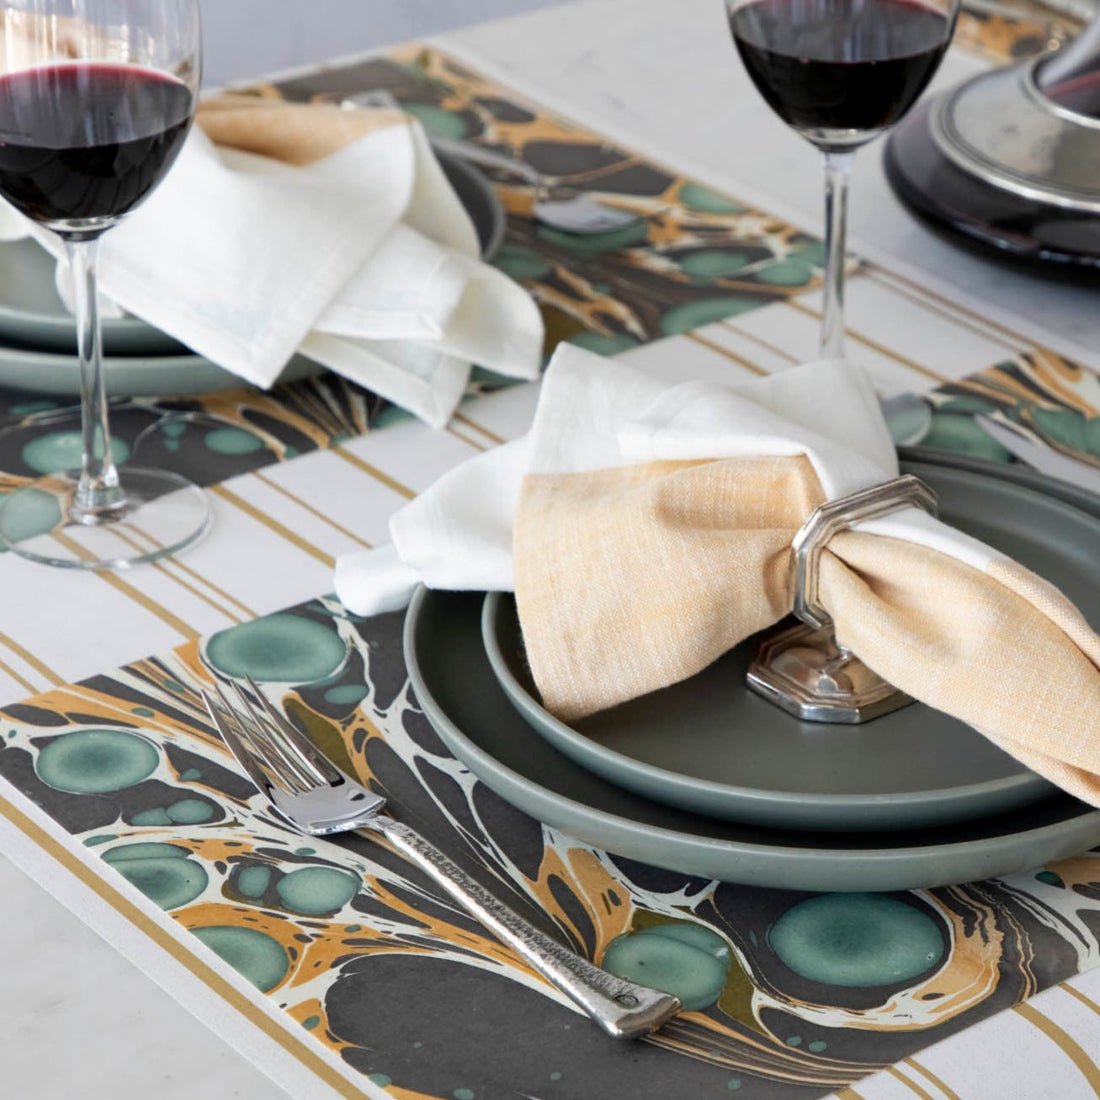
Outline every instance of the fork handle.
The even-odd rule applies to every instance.
[[[537,929],[480,884],[413,829],[381,814],[356,830],[364,834],[382,833],[397,851],[426,872],[487,929],[518,952],[537,971],[584,1010],[606,1033],[615,1038],[640,1038],[656,1030],[680,1010],[681,1002],[674,996],[621,979],[596,966]]]

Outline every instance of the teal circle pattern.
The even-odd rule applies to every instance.
[[[138,842],[119,845],[103,854],[104,861],[110,864],[117,864],[133,860],[166,859],[186,859],[190,854],[187,849],[170,844],[155,842]]]
[[[60,524],[62,517],[61,507],[56,497],[50,493],[35,489],[27,488],[21,491],[17,508],[13,508],[14,516],[5,516],[5,530],[8,538],[12,541],[20,541],[48,533]]]
[[[279,880],[276,890],[280,898],[287,907],[295,912],[308,915],[320,915],[338,911],[359,893],[360,883],[352,874],[333,868],[319,867],[305,867],[291,872]]]
[[[940,928],[931,916],[900,901],[876,894],[829,894],[809,898],[783,913],[768,930],[768,943],[780,960],[798,975],[820,983],[852,988],[891,985],[914,979],[936,965],[943,957],[944,945]]]
[[[165,811],[170,821],[177,824],[197,824],[209,821],[215,816],[215,809],[210,803],[201,799],[183,799],[166,807]]]
[[[114,864],[119,873],[147,897],[164,910],[170,910],[186,905],[203,893],[209,883],[209,877],[204,867],[193,859],[162,858],[128,859]]]
[[[80,469],[82,457],[82,434],[78,431],[62,431],[39,436],[28,442],[22,450],[21,457],[26,466],[41,474],[51,474]],[[127,462],[130,452],[128,445],[122,439],[112,438],[111,451],[116,464]]]
[[[245,978],[250,981],[262,992],[268,992],[282,981],[289,968],[289,959],[284,949],[274,938],[258,930],[227,926],[208,926],[192,930],[196,937]]]
[[[638,935],[655,935],[685,943],[712,956],[728,969],[732,963],[732,954],[726,941],[712,930],[701,925],[689,923],[674,923],[657,925],[638,930]]]
[[[157,749],[142,737],[122,731],[105,729],[87,729],[55,737],[41,749],[35,764],[36,773],[41,781],[52,789],[74,794],[101,794],[133,787],[147,778],[156,770],[160,759]]]
[[[333,630],[312,620],[285,613],[278,613],[215,633],[206,643],[206,658],[218,671],[234,677],[250,676],[263,682],[310,683],[326,679],[341,666],[346,656],[346,644]]]
[[[224,427],[209,431],[204,438],[206,448],[220,455],[233,456],[241,456],[255,453],[264,449],[265,445],[262,439],[251,433],[236,427]]]
[[[610,942],[601,961],[602,968],[619,977],[670,993],[679,998],[685,1011],[695,1011],[708,1007],[720,997],[725,987],[728,969],[716,956],[680,939],[647,931],[645,933],[621,935]]]

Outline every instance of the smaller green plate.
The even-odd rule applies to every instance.
[[[482,635],[489,662],[506,696],[528,724],[559,751],[606,779],[652,799],[700,814],[780,828],[869,831],[911,829],[972,819],[1010,810],[1049,796],[1055,789],[971,728],[920,703],[862,726],[799,722],[748,690],[744,677],[759,640],[753,637],[691,679],[587,718],[571,728],[542,707],[527,664],[513,596],[489,592],[482,606]]]
[[[74,355],[76,350],[75,321],[56,290],[54,258],[32,238],[0,243],[0,340],[46,352]],[[126,316],[119,318],[102,318],[103,350],[107,356],[180,356],[188,353],[184,345],[136,317]],[[2,374],[4,368],[0,364],[0,381],[9,384]]]
[[[590,717],[570,728],[543,708],[528,668],[513,597],[492,592],[485,599],[482,622],[483,640],[490,663],[506,695],[526,721],[562,753],[605,778],[649,798],[701,814],[775,827],[848,830],[912,829],[964,821],[1011,810],[1051,795],[1053,787],[963,722],[918,703],[860,726],[801,723],[750,691],[744,681],[760,638],[749,639],[693,678]],[[909,462],[904,471],[917,474],[938,492],[942,517],[1015,558],[1064,589],[1093,623],[1100,622],[1100,518],[997,472],[983,474]]]
[[[104,379],[108,395],[113,397],[136,396],[154,397],[199,394],[250,385],[247,381],[226,371],[209,360],[194,354],[144,357],[134,356],[105,357],[103,361]],[[19,349],[0,345],[0,385],[16,390],[61,396],[73,396],[79,393],[79,368],[75,357],[67,354],[30,349]],[[316,363],[302,356],[295,356],[280,375],[280,382],[293,381],[319,372],[322,368]]]

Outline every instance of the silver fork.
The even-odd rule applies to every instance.
[[[201,696],[220,735],[250,779],[282,818],[307,834],[321,836],[352,830],[373,839],[384,836],[398,852],[422,869],[494,935],[512,947],[547,980],[581,1007],[606,1033],[616,1038],[639,1038],[659,1028],[681,1009],[677,997],[621,979],[593,965],[531,925],[412,829],[382,813],[386,800],[345,775],[274,707],[251,678],[246,679],[250,694],[233,681],[234,703],[216,682],[217,702],[204,690]]]

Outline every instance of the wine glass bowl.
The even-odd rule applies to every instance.
[[[733,0],[727,6],[732,34],[747,72],[770,107],[793,129],[821,149],[850,150],[868,142],[898,121],[911,107],[936,71],[950,38],[954,17],[951,6],[913,0]]]
[[[40,562],[88,569],[119,568],[165,556],[196,540],[210,522],[207,496],[183,478],[167,470],[120,467],[114,462],[103,377],[96,272],[100,236],[138,207],[160,183],[182,149],[193,120],[199,90],[201,33],[197,0],[0,0],[0,195],[24,215],[62,240],[72,273],[81,378],[81,468],[76,471],[58,471],[7,495],[0,506],[0,545]],[[54,515],[42,502],[49,497],[56,503],[57,519],[44,531],[42,517]]]
[[[848,180],[854,151],[892,126],[911,108],[936,71],[953,34],[959,0],[725,0],[731,33],[749,76],[766,102],[784,122],[824,153],[826,173],[826,251],[825,296],[820,348],[822,357],[833,358],[844,355],[843,284]]]

